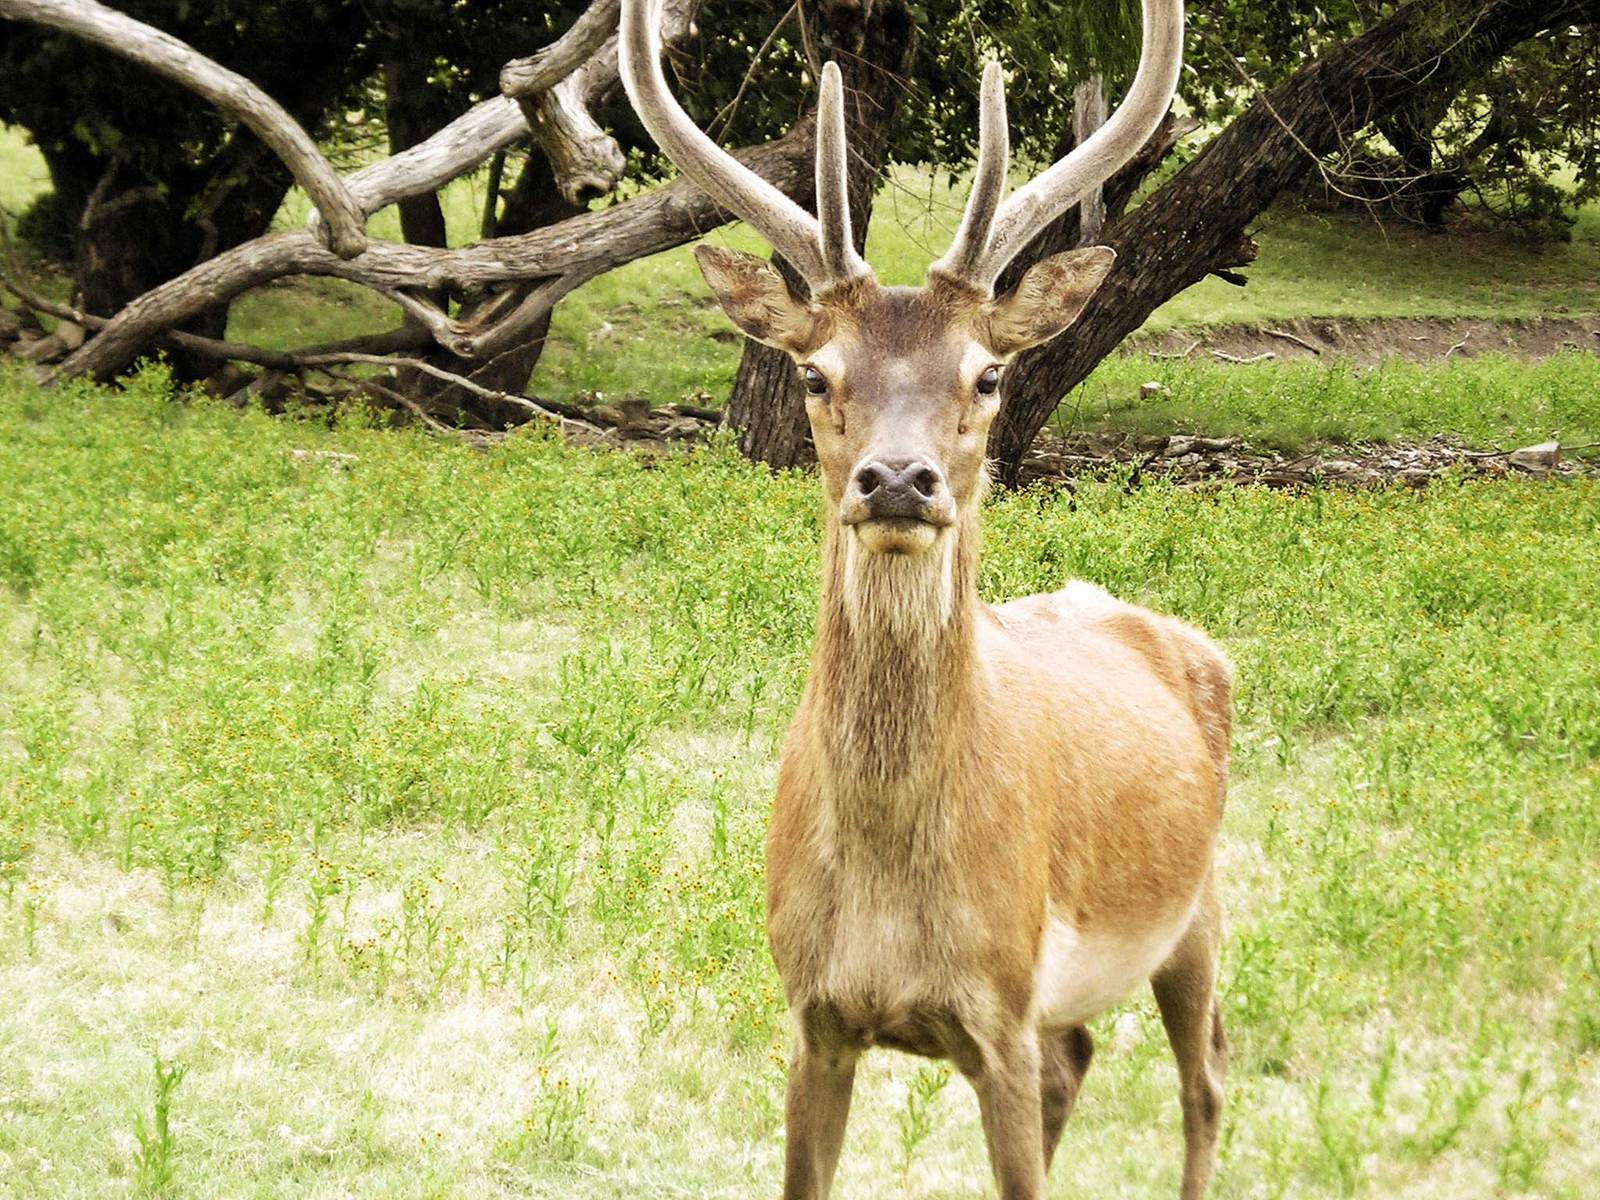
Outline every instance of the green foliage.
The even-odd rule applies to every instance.
[[[1433,226],[1459,199],[1537,240],[1568,238],[1578,208],[1600,193],[1600,85],[1600,36],[1591,24],[1553,28],[1513,48],[1479,78],[1441,77],[1434,48],[1481,35],[1474,27],[1474,8],[1442,1],[1409,8],[1421,13],[1420,36],[1400,46],[1401,57],[1411,54],[1410,74],[1421,84],[1414,101],[1353,140],[1325,164],[1333,182],[1326,196],[1340,204],[1378,207]],[[1192,10],[1184,98],[1209,122],[1220,125],[1313,58],[1367,30],[1407,5],[1367,0],[1337,0],[1312,7],[1283,3],[1232,3],[1197,6]]]
[[[1063,430],[1237,434],[1257,444],[1293,451],[1310,442],[1359,443],[1420,442],[1446,432],[1473,446],[1510,448],[1553,437],[1573,445],[1600,442],[1600,361],[1592,354],[1574,350],[1532,364],[1494,354],[1437,366],[1388,360],[1375,367],[1358,369],[1347,363],[1261,364],[1230,371],[1186,361],[1151,362],[1134,358],[1110,358],[1063,402],[1052,428]],[[1138,386],[1145,381],[1163,382],[1170,394],[1141,398]]]

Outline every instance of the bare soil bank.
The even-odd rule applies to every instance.
[[[1418,363],[1495,353],[1536,361],[1553,354],[1575,350],[1600,353],[1600,314],[1502,319],[1478,317],[1446,318],[1422,317],[1349,318],[1301,317],[1270,325],[1232,324],[1178,327],[1159,333],[1133,335],[1124,345],[1121,353],[1222,362],[1279,361],[1345,361],[1368,367],[1390,357]]]

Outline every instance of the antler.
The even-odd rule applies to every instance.
[[[660,45],[657,31],[659,0],[623,0],[619,38],[619,61],[625,89],[643,124],[674,163],[707,194],[761,233],[798,271],[816,294],[835,284],[870,272],[852,242],[848,203],[842,76],[834,62],[827,63],[822,75],[817,118],[816,192],[820,221],[712,141],[692,121],[672,96],[660,65]]]
[[[962,223],[950,251],[929,269],[989,292],[999,274],[1029,241],[1091,189],[1105,181],[1143,146],[1160,124],[1172,101],[1181,67],[1184,19],[1183,0],[1143,0],[1142,56],[1137,74],[1120,108],[1098,131],[1060,160],[1001,203],[1008,161],[1008,144],[1003,81],[998,64],[992,60],[986,66],[982,84],[979,153],[974,183]]]

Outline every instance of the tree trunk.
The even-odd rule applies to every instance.
[[[1450,5],[1444,16],[1435,0],[1418,0],[1367,32],[1309,64],[1248,109],[1209,144],[1205,151],[1135,210],[1110,226],[1101,240],[1118,250],[1118,262],[1082,318],[1064,335],[1021,356],[1005,376],[1005,405],[991,432],[989,449],[1003,483],[1015,485],[1026,450],[1063,397],[1163,302],[1212,273],[1245,263],[1254,255],[1245,233],[1247,224],[1278,195],[1359,130],[1414,99],[1419,89],[1455,89],[1461,79],[1484,71],[1519,42],[1553,26],[1600,21],[1600,0],[1468,0]]]
[[[857,249],[864,250],[868,225],[891,134],[902,105],[916,44],[915,30],[905,0],[881,0],[877,5],[824,4],[816,18],[821,57],[839,61],[846,91],[847,138],[850,149],[849,184],[852,230]],[[811,456],[803,390],[787,353],[747,340],[724,420],[739,432],[739,447],[749,458],[780,468],[803,464]],[[807,290],[787,262],[775,256],[775,264],[798,296]],[[815,197],[799,201],[809,208]],[[813,11],[802,7],[802,20]]]
[[[425,57],[396,48],[384,61],[385,117],[391,157],[425,141],[443,121],[430,104],[427,78],[428,62]],[[446,223],[437,193],[430,191],[402,199],[398,206],[403,239],[410,244],[442,247],[447,245]]]
[[[74,142],[40,143],[61,210],[73,223],[73,290],[75,303],[88,313],[109,317],[135,298],[217,252],[264,232],[288,188],[291,178],[252,138],[244,137],[230,156],[232,164],[220,166],[236,184],[216,192],[207,189],[207,173],[188,169],[171,171],[162,190],[146,182],[129,164],[92,154]],[[180,326],[183,332],[214,338],[225,334],[229,311],[225,303],[198,314]],[[172,348],[168,355],[178,379],[203,378],[219,365],[215,359]]]

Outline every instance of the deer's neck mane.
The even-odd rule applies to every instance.
[[[976,588],[978,533],[974,517],[942,532],[938,544],[922,555],[879,555],[864,550],[850,531],[831,521],[825,539],[820,611],[811,672],[812,704],[823,795],[844,822],[856,818],[884,832],[931,817],[930,807],[945,793],[944,778],[955,768],[973,721],[978,696],[975,643],[979,603]]]

